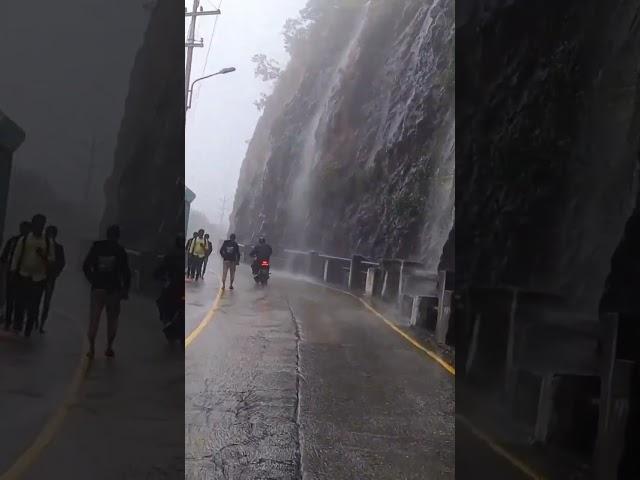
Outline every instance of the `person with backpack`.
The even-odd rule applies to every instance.
[[[195,241],[198,236],[198,231],[193,232],[193,236],[187,242],[185,248],[187,269],[187,273],[186,275],[189,279],[193,278],[194,258],[193,251],[195,247]]]
[[[209,234],[205,234],[204,236],[205,244],[206,249],[202,267],[202,273],[201,275],[204,281],[204,278],[209,258],[212,252],[213,247]]]
[[[41,334],[45,333],[44,329],[44,325],[48,317],[51,301],[55,288],[56,282],[66,264],[65,257],[64,248],[57,240],[58,230],[56,226],[50,225],[45,229],[45,236],[50,242],[55,251],[55,261],[49,270],[45,287],[41,318],[40,317],[39,331]]]
[[[235,275],[236,266],[239,265],[240,259],[240,251],[238,243],[236,241],[236,234],[231,234],[228,240],[225,240],[220,250],[220,254],[223,260],[222,287],[223,291],[225,288],[227,274],[230,273],[230,289],[233,290],[233,286]]]
[[[83,264],[83,271],[91,286],[90,317],[88,334],[89,348],[88,357],[93,358],[95,354],[95,342],[102,313],[106,309],[107,323],[107,347],[104,354],[108,357],[115,357],[113,346],[117,332],[121,301],[129,299],[129,294],[131,282],[131,273],[126,251],[119,243],[120,229],[116,224],[108,228],[105,240],[94,242]]]
[[[190,278],[198,282],[202,273],[202,267],[206,253],[206,243],[204,237],[205,232],[202,228],[197,232],[197,236],[192,241],[190,245],[190,251],[192,255],[192,269]]]
[[[22,221],[19,227],[19,233],[11,238],[6,242],[5,246],[0,255],[0,265],[2,266],[5,277],[5,316],[4,320],[5,330],[9,330],[12,326],[16,299],[16,280],[14,272],[11,271],[11,265],[17,242],[21,238],[29,233],[31,226],[29,221]]]
[[[16,281],[15,330],[20,332],[26,315],[26,325],[24,331],[25,337],[30,337],[31,333],[39,318],[39,310],[46,284],[48,273],[55,260],[55,249],[51,242],[44,234],[44,228],[46,224],[46,216],[37,213],[31,220],[31,231],[17,241],[11,264],[11,270],[15,276]]]

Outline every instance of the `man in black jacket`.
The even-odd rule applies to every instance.
[[[13,315],[15,307],[16,297],[16,283],[15,272],[12,272],[10,267],[12,262],[13,256],[18,240],[22,237],[26,236],[29,232],[31,227],[30,222],[24,220],[19,227],[19,234],[10,238],[5,245],[0,256],[0,263],[5,271],[5,329],[9,330],[13,320]]]
[[[107,239],[94,243],[85,260],[83,266],[84,273],[91,286],[90,324],[88,333],[89,347],[88,357],[92,358],[95,353],[95,341],[102,312],[106,308],[108,324],[108,343],[105,355],[109,357],[114,357],[113,345],[117,331],[121,300],[128,300],[131,280],[131,275],[126,250],[119,244],[120,230],[115,224],[107,229]]]
[[[58,230],[56,226],[51,225],[46,228],[45,233],[55,251],[55,260],[54,264],[50,266],[47,276],[47,280],[45,288],[43,305],[42,309],[39,329],[40,333],[45,333],[44,329],[44,325],[48,317],[51,301],[55,288],[56,282],[66,264],[64,249],[62,245],[57,242]]]
[[[227,273],[230,272],[230,289],[233,290],[233,284],[235,276],[235,270],[240,261],[240,252],[238,243],[236,241],[236,234],[231,234],[229,239],[224,241],[219,253],[223,259],[222,290],[226,289],[225,288]]]

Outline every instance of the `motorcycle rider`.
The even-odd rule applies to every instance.
[[[184,237],[180,236],[176,239],[173,249],[164,256],[160,264],[154,272],[154,278],[167,281],[159,297],[156,302],[160,315],[161,320],[166,327],[168,327],[184,301],[184,283],[183,279],[184,271]],[[184,325],[175,325],[177,331],[184,331]],[[185,319],[178,319],[182,322]]]
[[[258,241],[258,245],[254,246],[250,253],[250,256],[255,258],[252,264],[252,271],[254,276],[258,274],[260,262],[264,260],[269,261],[271,254],[272,256],[273,251],[270,245],[266,243],[266,240],[264,236],[261,236]]]

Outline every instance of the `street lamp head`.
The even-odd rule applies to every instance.
[[[237,69],[234,67],[228,67],[223,69],[218,72],[220,74],[225,74],[230,73],[235,71]]]

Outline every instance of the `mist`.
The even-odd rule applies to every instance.
[[[282,69],[289,60],[284,44],[283,29],[287,19],[297,17],[307,0],[281,0],[271,5],[259,0],[230,1],[205,0],[200,3],[206,11],[220,7],[222,14],[218,16],[202,16],[197,19],[195,39],[204,39],[204,47],[194,49],[191,81],[226,67],[235,67],[236,71],[230,74],[218,76],[200,82],[195,86],[191,110],[187,111],[185,154],[186,183],[197,195],[192,207],[202,211],[212,222],[219,224],[221,217],[226,231],[240,173],[240,169],[257,122],[262,113],[254,103],[260,99],[262,94],[270,94],[274,86],[272,81],[264,81],[255,75],[256,64],[252,60],[253,55],[262,54],[276,61]],[[185,7],[191,10],[193,2],[185,0]],[[185,39],[189,23],[185,20]]]
[[[0,108],[26,132],[26,140],[14,156],[5,229],[7,235],[14,233],[18,222],[37,213],[48,215],[50,223],[59,224],[61,240],[72,236],[95,237],[104,208],[104,184],[113,167],[113,156],[129,84],[129,76],[136,53],[140,47],[152,5],[149,1],[111,0],[73,0],[65,2],[40,1],[5,1],[0,8],[0,57],[3,69],[0,79]]]

